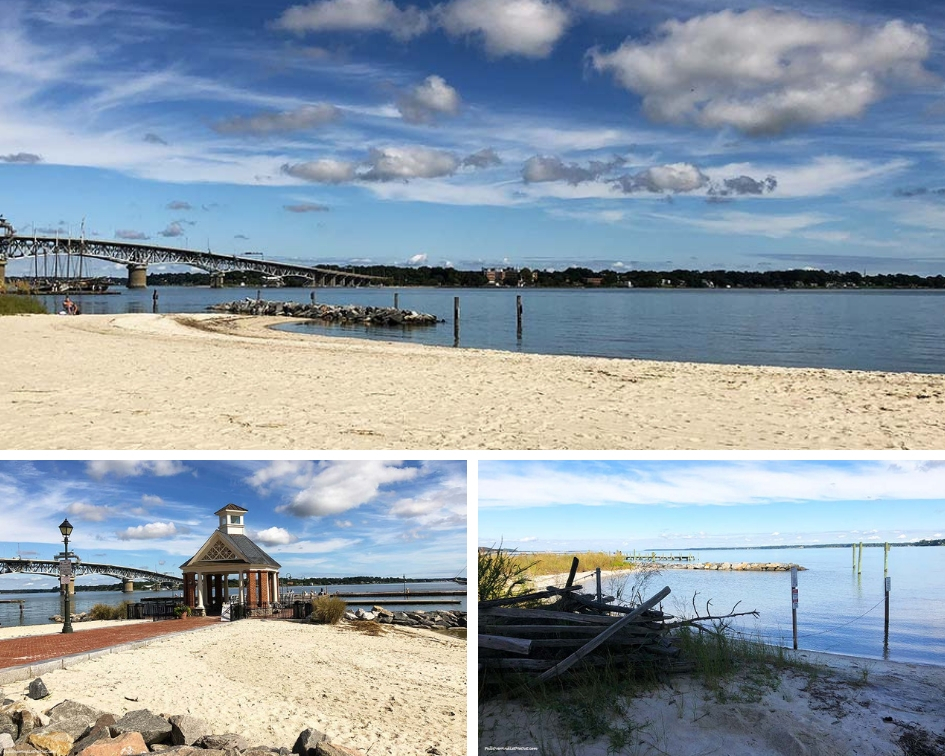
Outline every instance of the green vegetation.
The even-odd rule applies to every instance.
[[[30,296],[6,294],[0,294],[0,316],[5,315],[30,314],[47,314],[47,310],[42,303],[34,297]]]
[[[521,562],[521,555],[514,555],[500,548],[481,552],[478,556],[478,600],[483,601],[511,597],[529,592],[531,584],[527,574],[534,565]]]
[[[347,608],[347,604],[340,598],[333,596],[323,595],[315,597],[312,601],[312,622],[316,623],[331,624],[337,624],[342,618]]]
[[[603,570],[612,570],[627,569],[631,566],[627,561],[627,557],[620,552],[611,553],[599,552],[567,553],[544,552],[524,554],[514,554],[509,557],[517,564],[521,566],[528,565],[527,572],[533,576],[569,573],[574,556],[579,559],[580,569],[582,573],[593,571],[599,567]]]
[[[127,618],[128,614],[128,608],[133,602],[126,601],[121,604],[116,606],[102,603],[96,604],[88,611],[93,620],[123,620]]]

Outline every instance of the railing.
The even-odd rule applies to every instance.
[[[311,602],[297,601],[286,604],[277,602],[269,603],[258,603],[251,605],[233,601],[230,606],[230,620],[234,621],[249,618],[272,619],[304,619],[311,615]]]
[[[134,603],[127,606],[127,613],[128,619],[151,619],[155,621],[177,618],[175,612],[176,607],[181,606],[182,602],[180,598],[155,598],[153,599],[145,599],[141,602]]]

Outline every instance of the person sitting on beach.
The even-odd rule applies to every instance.
[[[63,308],[67,315],[76,315],[76,305],[67,294],[63,302]]]

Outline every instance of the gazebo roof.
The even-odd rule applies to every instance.
[[[233,503],[229,503],[224,507],[214,513],[214,514],[218,516],[228,511],[238,511],[243,513],[248,512],[248,510]]]
[[[273,559],[248,537],[244,535],[225,534],[217,529],[192,558],[180,566],[183,571],[196,561],[233,565],[265,565],[276,570],[280,569],[281,565]],[[214,539],[221,541],[232,551],[236,559],[197,559]]]

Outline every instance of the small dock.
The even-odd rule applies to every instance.
[[[18,604],[22,607],[27,601],[23,599],[0,599],[0,604]]]
[[[452,605],[461,603],[461,599],[407,599],[400,598],[396,599],[385,599],[380,601],[376,599],[352,600],[348,600],[346,603],[357,605],[377,604],[385,607],[390,606],[417,605],[426,605],[430,604],[441,605],[447,604]]]

